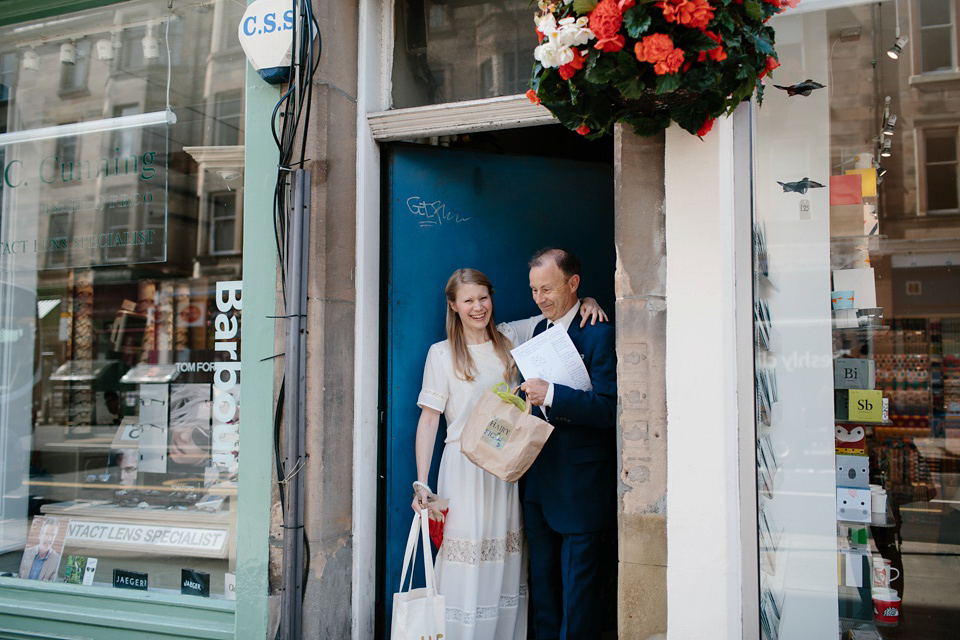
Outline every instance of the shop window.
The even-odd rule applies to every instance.
[[[242,97],[239,91],[216,93],[214,105],[214,145],[221,146],[235,145],[239,144],[242,112],[243,108]]]
[[[165,25],[167,10],[154,0],[129,0],[79,12],[0,28],[0,51],[18,51],[14,58],[0,54],[0,125],[26,134],[0,150],[8,172],[0,208],[0,348],[0,370],[0,456],[0,573],[34,581],[40,603],[53,582],[147,590],[170,598],[200,596],[223,600],[232,596],[239,465],[239,377],[214,389],[215,369],[239,366],[241,318],[235,303],[224,313],[223,302],[242,298],[240,261],[242,170],[224,189],[215,167],[198,167],[185,149],[204,149],[215,136],[219,144],[236,146],[231,165],[242,169],[244,57],[213,55],[218,41],[215,16],[236,16],[245,6],[232,0],[212,0],[198,7],[175,2],[177,21]],[[111,64],[91,64],[91,42],[115,35],[121,44]],[[49,139],[28,134],[70,121],[83,125],[75,135]],[[77,47],[75,64],[59,62],[66,29]],[[23,70],[22,50],[35,46],[37,68]],[[162,116],[168,99],[179,123],[167,126]],[[204,105],[216,130],[203,127]],[[99,590],[101,597],[135,592]],[[207,599],[193,597],[190,605],[203,607]],[[125,118],[121,129],[112,118]]]
[[[875,74],[872,61],[879,42],[885,48],[896,41],[894,3],[853,6],[772,18],[782,69],[803,68],[827,78],[827,88],[798,102],[783,92],[767,92],[754,129],[754,310],[757,418],[759,637],[771,639],[948,637],[960,605],[960,592],[938,577],[955,574],[953,560],[960,548],[960,460],[955,443],[960,441],[960,279],[956,265],[960,249],[960,104],[943,84],[918,90],[909,71],[931,73],[919,83],[950,81],[955,62],[955,0],[899,2],[900,16],[909,7],[914,68],[886,60]],[[858,38],[837,37],[852,23],[864,26]]]
[[[949,0],[919,0],[918,4],[920,41],[919,45],[921,73],[927,73],[954,69],[956,65],[956,54],[954,18],[954,3]]]
[[[87,84],[89,71],[91,43],[87,38],[75,42],[75,62],[71,64],[60,61],[60,80],[59,84],[61,96],[68,96],[72,94],[83,93],[87,91]]]
[[[926,179],[926,213],[957,213],[960,209],[960,195],[958,195],[958,128],[935,129],[923,131],[924,151],[924,171]]]
[[[239,251],[237,235],[237,192],[211,193],[209,200],[210,224],[210,243],[209,250],[212,255],[232,253]]]

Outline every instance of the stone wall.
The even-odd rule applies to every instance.
[[[664,198],[664,137],[642,138],[618,124],[615,137],[615,239],[617,251],[616,291],[619,410],[621,464],[620,477],[618,621],[620,638],[643,639],[665,637],[667,618],[667,543],[666,520],[667,456],[665,363],[666,351],[666,248]]]

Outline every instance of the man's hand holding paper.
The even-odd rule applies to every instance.
[[[563,385],[575,389],[587,391],[593,389],[589,375],[580,355],[568,334],[561,325],[556,325],[511,351],[519,369],[526,381],[522,387],[531,403],[538,406],[545,404],[550,383]]]

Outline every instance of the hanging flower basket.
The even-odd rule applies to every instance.
[[[705,136],[718,116],[729,113],[755,93],[762,101],[763,77],[779,65],[774,47],[774,30],[765,24],[769,18],[800,0],[540,0],[535,19],[539,43],[534,53],[536,61],[527,95],[532,102],[544,105],[568,128],[592,139],[610,133],[615,122],[623,122],[645,137],[657,134],[673,122],[694,135]]]

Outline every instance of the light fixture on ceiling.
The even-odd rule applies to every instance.
[[[148,60],[158,59],[160,57],[159,48],[159,43],[158,39],[153,32],[154,28],[153,24],[148,24],[146,34],[142,40],[143,57]]]
[[[890,157],[892,154],[892,140],[888,138],[883,141],[880,153],[880,157]]]
[[[64,65],[75,65],[77,60],[77,51],[75,43],[71,42],[63,42],[60,47],[60,62]]]
[[[897,116],[894,114],[888,117],[883,128],[882,133],[885,135],[890,136],[894,135],[895,128],[897,120]]]
[[[39,55],[34,48],[29,48],[24,50],[23,55],[23,69],[26,71],[39,71],[40,60]]]
[[[80,135],[84,134],[166,124],[171,126],[177,122],[176,114],[170,109],[160,111],[59,125],[0,134],[0,147],[13,144]]]

